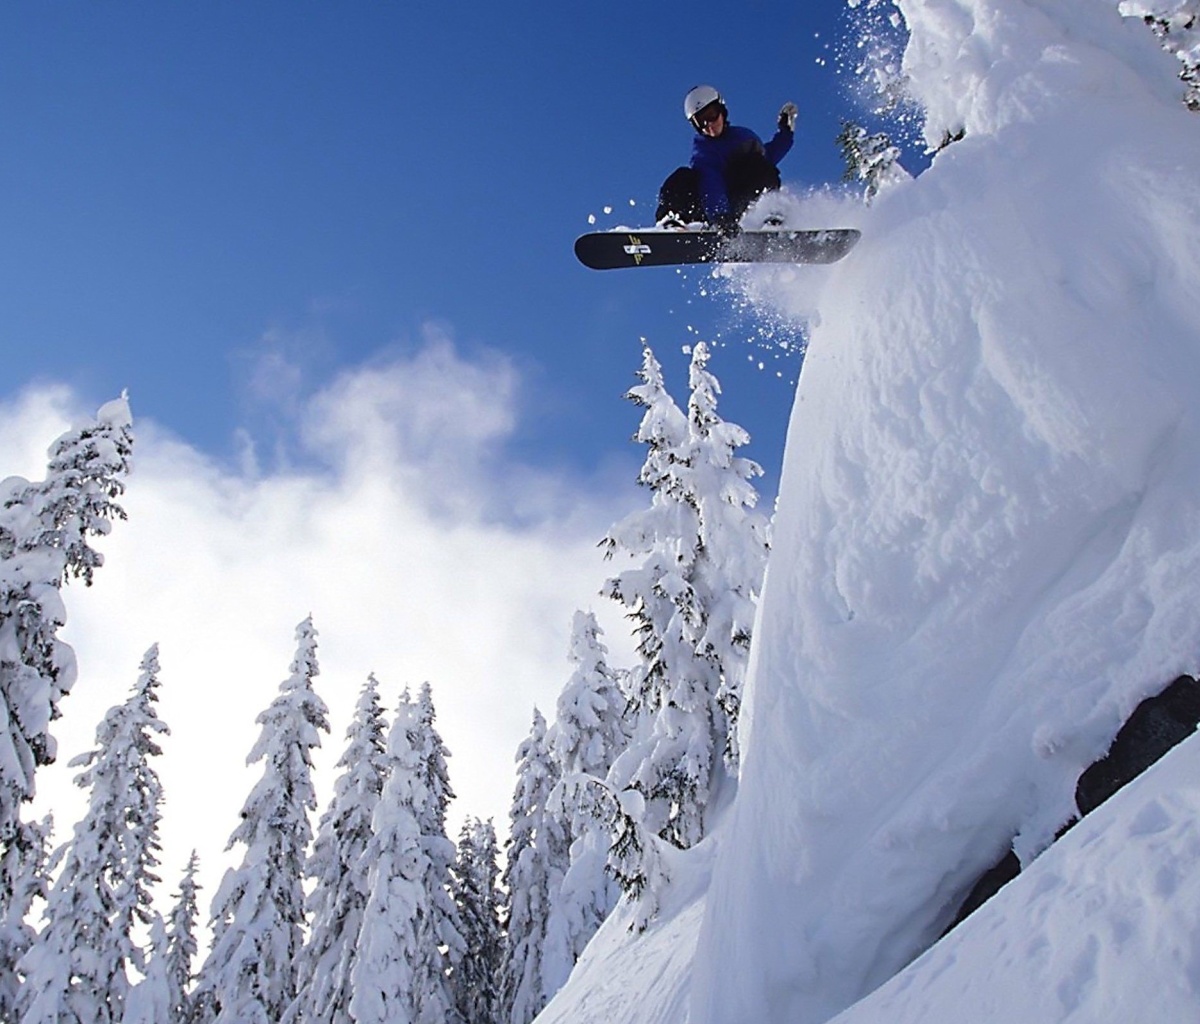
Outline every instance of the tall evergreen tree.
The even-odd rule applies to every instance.
[[[741,427],[723,420],[716,409],[721,385],[707,367],[710,352],[703,342],[694,348],[690,371],[688,462],[699,523],[699,544],[693,584],[703,610],[703,628],[697,632],[696,652],[711,669],[710,679],[716,688],[716,703],[724,715],[715,712],[715,744],[731,773],[736,775],[739,759],[736,729],[756,607],[768,559],[770,536],[769,520],[756,511],[759,496],[751,481],[763,473],[758,463],[737,455],[738,449],[748,444],[751,436]]]
[[[630,516],[614,527],[605,542],[610,551],[623,550],[642,559],[640,566],[621,572],[607,584],[607,592],[627,606],[640,636],[640,696],[644,718],[631,745],[615,762],[609,780],[615,789],[636,788],[647,801],[644,826],[676,846],[688,848],[705,835],[707,807],[726,770],[736,772],[737,755],[735,729],[755,599],[765,565],[768,523],[753,510],[758,497],[750,481],[762,471],[755,463],[734,453],[749,440],[744,429],[721,420],[717,413],[718,380],[707,370],[708,350],[702,342],[693,351],[690,379],[692,390],[684,434],[667,454],[652,444],[642,478],[653,490],[650,510]]]
[[[454,794],[450,784],[447,760],[451,755],[435,726],[436,716],[430,684],[426,682],[421,686],[416,704],[418,711],[417,747],[422,760],[427,801],[419,818],[429,860],[429,875],[427,886],[433,906],[433,931],[441,948],[445,950],[445,969],[451,972],[455,970],[466,949],[458,914],[452,895],[452,872],[455,856],[455,846],[448,836],[446,823],[449,806]]]
[[[548,735],[560,777],[548,799],[548,812],[558,818],[570,841],[569,866],[557,891],[551,894],[551,908],[547,923],[542,972],[549,992],[560,988],[592,936],[614,907],[619,892],[605,865],[609,844],[607,828],[595,812],[597,804],[587,784],[592,780],[603,780],[628,741],[625,716],[627,702],[615,671],[609,668],[601,630],[593,613],[575,612],[569,648],[569,659],[576,667],[558,699],[556,720]]]
[[[679,522],[686,514],[682,484],[679,480],[681,449],[687,438],[687,420],[666,389],[661,367],[648,345],[643,347],[643,363],[638,375],[641,383],[630,389],[626,397],[645,410],[634,439],[648,446],[638,483],[651,490],[651,507],[627,517],[611,529],[602,542],[607,558],[623,553],[642,558],[641,565],[625,570],[606,581],[603,593],[626,606],[638,641],[639,663],[630,674],[629,689],[637,728],[640,721],[652,717],[661,704],[671,652],[663,649],[663,638],[675,610],[671,595],[675,588],[677,555],[672,551],[670,539],[682,533]]]
[[[376,679],[372,674],[362,690],[346,737],[347,745],[337,767],[344,770],[335,782],[333,798],[319,825],[317,837],[306,871],[315,884],[306,903],[311,917],[310,937],[300,958],[298,992],[287,1019],[312,1024],[350,1024],[351,981],[364,911],[368,901],[370,862],[366,855],[372,836],[372,819],[387,779],[386,727]]]
[[[196,878],[199,868],[198,855],[193,849],[181,881],[175,902],[165,927],[165,958],[164,969],[169,1020],[181,1024],[191,1018],[191,1001],[189,993],[192,979],[192,967],[198,948],[195,932],[198,915],[198,883]]]
[[[263,762],[263,774],[242,808],[241,822],[231,835],[229,848],[241,843],[245,850],[241,864],[226,873],[212,907],[213,946],[199,973],[194,997],[194,1018],[201,1024],[277,1024],[295,997],[297,960],[305,921],[302,882],[305,854],[313,836],[309,816],[316,806],[312,777],[312,750],[320,745],[320,732],[328,732],[327,709],[312,687],[318,671],[316,634],[310,617],[296,628],[297,651],[288,677],[280,686],[278,695],[257,719],[262,731],[247,760],[251,764]]]
[[[575,667],[557,700],[555,725],[548,731],[549,741],[563,778],[581,773],[602,779],[629,740],[625,717],[627,702],[616,672],[607,663],[608,650],[603,641],[603,632],[592,612],[576,611],[573,618],[567,658]]]
[[[104,405],[94,421],[63,435],[52,445],[46,479],[39,484],[11,478],[0,484],[0,846],[16,842],[21,805],[34,797],[34,769],[54,761],[57,748],[49,724],[60,715],[59,703],[76,681],[76,665],[72,649],[57,636],[66,619],[60,589],[69,578],[82,578],[88,585],[103,557],[89,545],[90,538],[108,534],[112,520],[126,518],[117,500],[122,494],[133,445],[128,403],[123,399]],[[0,889],[0,920],[5,917],[4,906],[11,894]]]
[[[569,862],[568,840],[558,819],[547,812],[547,800],[558,779],[558,768],[548,744],[546,721],[535,707],[530,735],[517,749],[518,777],[510,814],[510,833],[503,882],[508,898],[505,948],[501,969],[500,998],[500,1020],[506,1024],[527,1024],[538,1014],[553,993],[547,991],[542,972],[544,943],[552,893],[559,890]]]
[[[48,897],[45,926],[19,965],[26,979],[18,1002],[21,1024],[55,1024],[66,1019],[77,1024],[110,1024],[121,1020],[128,985],[126,965],[146,966],[132,936],[133,924],[150,922],[150,886],[156,879],[161,786],[150,759],[161,754],[156,738],[168,730],[156,714],[159,666],[156,645],[145,655],[138,680],[127,702],[109,711],[96,731],[97,748],[76,758],[71,765],[83,767],[75,782],[89,791],[88,808],[65,851],[62,869]]]
[[[36,938],[36,932],[29,922],[34,900],[48,897],[47,863],[49,839],[52,831],[51,818],[41,823],[19,823],[13,838],[0,852],[0,890],[8,895],[1,905],[5,915],[0,921],[0,1021],[11,1022],[17,1018],[17,999],[20,988],[20,979],[17,966]]]
[[[451,946],[461,955],[462,937],[439,931],[447,924],[440,901],[448,896],[441,867],[448,859],[446,836],[426,833],[426,824],[436,813],[437,796],[429,787],[429,724],[426,707],[404,700],[388,736],[389,777],[374,812],[372,834],[365,856],[370,865],[368,901],[364,909],[357,954],[351,969],[350,1017],[358,1024],[460,1024],[450,986]]]
[[[423,826],[428,834],[445,835],[447,811],[454,796],[449,779],[447,760],[450,754],[435,726],[436,716],[429,683],[425,682],[421,686],[416,704],[418,709],[421,745],[420,749],[425,782],[429,795]]]
[[[453,893],[462,927],[465,951],[452,977],[456,1004],[460,1017],[469,1024],[499,1024],[499,1000],[498,985],[503,947],[503,933],[500,917],[501,896],[497,884],[499,870],[497,837],[492,822],[474,819],[465,821],[461,829],[453,875],[454,881]]]

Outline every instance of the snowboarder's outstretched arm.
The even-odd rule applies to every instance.
[[[778,119],[777,129],[770,141],[765,144],[765,155],[777,166],[782,159],[792,148],[794,141],[794,129],[798,111],[796,105],[789,101],[781,109]]]

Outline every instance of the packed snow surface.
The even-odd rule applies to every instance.
[[[623,903],[610,915],[582,954],[568,983],[537,1017],[537,1024],[577,1024],[644,1021],[681,1022],[687,1018],[691,973],[715,846],[709,839],[683,856],[669,849],[667,856],[671,885],[654,923],[643,932],[637,931],[635,917],[627,903]]]
[[[906,970],[837,1018],[837,1024],[926,1024],[967,1020],[974,1024],[1054,1024],[1061,1021],[1096,1022],[1187,1021],[1196,1019],[1200,981],[1195,908],[1200,902],[1200,739],[1191,738],[1078,825],[1005,890]]]
[[[608,925],[596,940],[610,970],[630,969],[619,1011],[603,1014],[587,994],[603,973],[586,959],[545,1019],[679,1023],[685,993],[690,1024],[817,1024],[838,1015],[893,977],[938,938],[977,876],[1012,847],[1028,867],[1072,814],[1074,784],[1138,703],[1197,665],[1200,594],[1200,429],[1195,392],[1200,368],[1200,122],[1181,105],[1175,65],[1144,26],[1102,0],[898,0],[911,32],[904,68],[926,111],[930,145],[960,134],[919,178],[900,183],[834,225],[862,227],[861,244],[834,268],[752,268],[725,272],[756,302],[812,325],[790,428],[771,558],[756,628],[742,728],[743,765],[738,797],[720,828],[710,886],[658,928],[701,917],[694,959],[647,963],[652,932],[617,943]],[[845,1020],[1089,1020],[1174,1019],[1200,1014],[1200,971],[1154,949],[1188,950],[1200,928],[1183,914],[1152,924],[1174,877],[1195,869],[1195,835],[1177,804],[1159,804],[1098,832],[1081,831],[987,913]],[[1004,959],[995,921],[1043,946],[1041,983],[1064,996],[1040,1015],[971,1013],[954,978],[956,949]],[[1112,899],[1089,918],[1071,910],[1093,878]],[[1039,953],[1012,952],[1005,984],[1017,987]],[[816,227],[799,199],[788,224]],[[1124,877],[1150,871],[1164,888]],[[650,981],[678,995],[651,998]],[[1078,1015],[1066,990],[1078,982]]]

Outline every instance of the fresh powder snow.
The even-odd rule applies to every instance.
[[[698,849],[674,855],[657,919],[640,932],[624,904],[605,924],[539,1022],[669,1024],[818,1024],[841,1014],[844,1022],[1187,1019],[1200,1012],[1200,974],[1190,953],[1199,925],[1171,904],[1194,905],[1197,862],[1195,739],[1049,849],[1073,811],[1074,784],[1141,700],[1200,667],[1196,640],[1200,591],[1200,234],[1200,121],[1182,105],[1178,66],[1138,18],[1122,18],[1115,0],[896,0],[910,33],[902,70],[924,111],[933,164],[916,179],[894,178],[869,207],[834,198],[776,197],[791,227],[861,227],[860,246],[833,268],[727,268],[724,283],[771,313],[806,321],[811,338],[793,409],[768,573],[757,620],[741,723],[741,773],[737,799]],[[1028,871],[976,916],[937,943],[977,877],[1012,849]]]
[[[1200,900],[1200,874],[1195,870],[1200,851],[1200,741],[1192,737],[1078,825],[1005,890],[1004,898],[992,900],[909,968],[836,1018],[837,1024],[921,1024],[968,1020],[973,1024],[1048,1024],[1060,1021],[1187,1021],[1196,1019],[1200,970],[1195,954],[1195,908]]]

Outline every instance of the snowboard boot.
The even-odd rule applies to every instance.
[[[669,211],[666,214],[656,221],[656,227],[662,229],[668,230],[685,231],[689,230],[689,226],[679,214]]]

